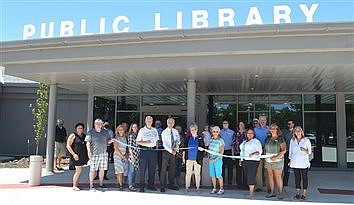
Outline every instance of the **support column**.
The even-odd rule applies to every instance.
[[[88,98],[88,106],[87,119],[87,123],[86,128],[88,132],[92,127],[93,123],[93,110],[94,102],[94,98],[93,94],[92,89],[89,89]]]
[[[204,93],[203,95],[200,95],[200,106],[199,117],[200,115],[199,120],[199,130],[203,132],[204,126],[207,122],[207,97]]]
[[[338,168],[341,169],[346,169],[347,167],[346,150],[347,152],[346,135],[347,137],[346,128],[346,123],[345,102],[345,96],[343,92],[338,92],[336,96],[336,109],[337,139],[337,156]]]
[[[57,96],[57,84],[51,84],[50,87],[49,94],[48,115],[48,122],[47,137],[46,158],[46,172],[52,173],[54,168],[54,151],[55,131],[56,122]]]
[[[191,123],[194,122],[195,122],[195,108],[196,90],[196,84],[195,80],[188,80],[187,83],[187,129]]]

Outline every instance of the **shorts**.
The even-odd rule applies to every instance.
[[[222,165],[223,163],[222,158],[219,158],[218,160],[213,163],[209,162],[209,173],[210,177],[212,177],[221,178],[222,176]]]
[[[127,162],[129,161],[125,160],[124,160],[115,153],[114,154],[114,164],[115,174],[123,174],[127,173],[127,164],[128,166]]]
[[[265,162],[264,168],[265,167],[266,169],[279,170],[283,170],[284,164],[284,160],[282,160],[278,162]]]
[[[65,157],[67,154],[66,143],[64,142],[55,142],[55,156],[58,157]]]
[[[108,154],[107,152],[96,155],[93,155],[91,160],[89,161],[90,165],[90,171],[105,170],[109,169],[108,168]]]

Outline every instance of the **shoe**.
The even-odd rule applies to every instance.
[[[283,194],[279,194],[278,197],[279,200],[283,200],[284,199]]]
[[[132,185],[131,185],[128,187],[129,191],[137,191],[137,189]]]
[[[301,198],[299,194],[297,194],[292,198],[295,200],[300,200],[300,198]]]
[[[169,186],[169,189],[178,191],[179,189],[179,187],[175,186]]]
[[[257,188],[256,187],[255,192],[261,192],[263,190],[261,188]]]
[[[152,191],[157,191],[156,187],[152,186],[149,186],[148,189]]]
[[[277,196],[274,194],[268,194],[264,197],[268,198],[272,198]]]
[[[76,187],[73,187],[73,190],[76,191],[80,191],[80,188]]]
[[[214,194],[217,193],[217,189],[212,189],[212,192],[211,190],[210,194]]]
[[[106,176],[104,176],[104,180],[108,180],[110,179]]]
[[[217,195],[223,195],[224,193],[224,189],[220,189],[217,193]]]
[[[306,200],[306,196],[302,195],[301,197],[302,198],[300,199],[305,201]]]
[[[252,199],[253,197],[253,195],[248,194],[247,197],[248,199]]]
[[[186,194],[188,194],[189,190],[187,189],[185,189],[184,192]]]
[[[103,185],[99,185],[99,189],[104,190],[108,189],[107,188],[107,185],[106,187],[103,183]]]
[[[144,188],[140,188],[139,191],[139,192],[143,192],[141,193],[145,192],[145,189]]]
[[[100,179],[99,178],[99,176],[97,176],[93,179],[96,180]]]
[[[196,190],[196,193],[199,193],[197,194],[201,193],[200,189],[198,187]]]
[[[96,189],[94,187],[90,187],[89,190],[91,192],[96,192]]]
[[[161,188],[160,191],[161,192],[166,192],[165,188]]]

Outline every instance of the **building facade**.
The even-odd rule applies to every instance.
[[[354,156],[354,67],[354,22],[337,23],[264,25],[220,28],[112,34],[22,41],[2,42],[1,61],[7,74],[49,84],[51,88],[49,115],[48,137],[53,136],[52,125],[55,121],[57,94],[58,87],[82,93],[87,96],[87,113],[86,122],[89,128],[96,117],[105,119],[116,125],[122,122],[139,122],[141,126],[145,115],[151,115],[156,119],[164,120],[169,116],[175,117],[178,124],[184,127],[195,121],[201,126],[206,123],[220,125],[222,119],[229,119],[234,129],[238,121],[248,122],[259,115],[267,115],[268,123],[276,123],[283,128],[288,118],[304,128],[313,145],[314,153],[313,166],[334,167],[341,169],[353,168]]]

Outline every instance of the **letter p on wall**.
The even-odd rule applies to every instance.
[[[36,31],[35,26],[32,24],[26,24],[25,26],[24,24],[23,31],[23,40],[25,40],[29,38],[34,36]]]

